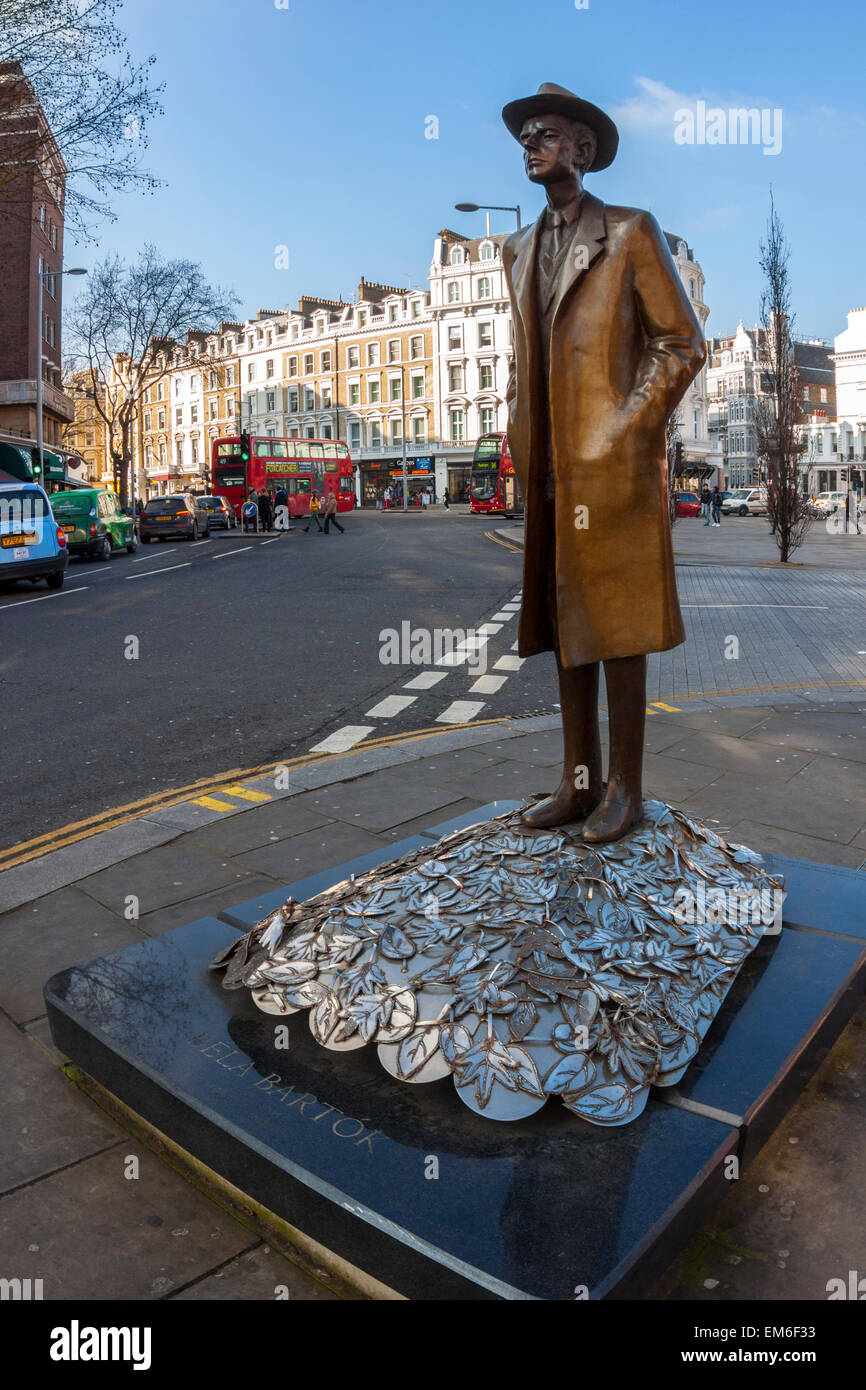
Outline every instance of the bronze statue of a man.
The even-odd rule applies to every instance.
[[[502,113],[507,127],[523,147],[528,178],[546,188],[547,206],[537,222],[508,238],[502,251],[513,314],[514,363],[508,389],[508,439],[525,500],[524,578],[518,649],[521,657],[552,649],[557,657],[564,738],[564,773],[555,794],[524,813],[529,825],[550,826],[584,817],[583,839],[594,844],[621,838],[642,816],[642,769],[646,697],[646,654],[678,646],[685,636],[677,595],[667,498],[665,422],[706,359],[702,334],[656,220],[644,210],[606,205],[583,189],[583,175],[608,167],[618,148],[617,128],[604,112],[558,85],[543,84],[536,95],[507,104]],[[610,727],[610,759],[606,787],[602,780],[598,709],[599,663],[604,662]]]

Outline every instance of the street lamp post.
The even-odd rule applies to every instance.
[[[405,367],[401,363],[401,393],[402,415],[402,461],[403,483],[403,509],[405,513],[408,508],[407,483],[407,450],[406,427],[405,388]]]
[[[490,234],[490,223],[489,212],[493,210],[511,211],[516,214],[517,230],[521,229],[521,211],[519,205],[510,206],[506,205],[480,205],[473,203],[468,202],[455,205],[455,210],[463,212],[475,212],[481,210],[486,211],[486,231],[488,238]]]
[[[43,278],[48,275],[84,275],[88,270],[81,268],[71,268],[66,271],[50,271],[41,269],[41,259],[38,273],[37,316],[38,320],[37,337],[38,348],[37,353],[37,397],[36,401],[37,419],[37,447],[39,466],[40,485],[44,485],[44,448],[43,425],[43,358],[42,347],[43,325]]]

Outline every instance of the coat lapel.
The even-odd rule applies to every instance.
[[[585,272],[597,259],[604,249],[604,241],[606,237],[606,222],[603,202],[588,193],[584,193],[579,217],[557,281],[551,320],[552,324],[564,301]]]

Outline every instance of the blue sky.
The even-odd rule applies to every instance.
[[[707,275],[708,332],[725,332],[758,316],[757,244],[766,224],[770,184],[792,248],[791,272],[798,334],[830,338],[845,327],[845,311],[865,302],[863,149],[866,142],[866,107],[861,80],[866,16],[856,0],[832,0],[819,8],[802,0],[728,0],[723,6],[668,0],[589,0],[585,10],[566,0],[287,0],[173,0],[127,0],[121,18],[137,56],[155,52],[166,114],[154,123],[145,162],[167,185],[153,196],[118,199],[118,222],[99,227],[96,244],[66,254],[85,264],[112,250],[130,258],[149,239],[169,255],[199,260],[211,280],[237,290],[244,314],[295,304],[300,293],[350,298],[360,278],[425,286],[433,239],[443,225],[479,235],[484,215],[453,212],[458,200],[521,205],[525,221],[538,216],[544,196],[525,179],[519,148],[499,119],[502,104],[552,80],[603,106],[620,125],[620,153],[610,169],[587,180],[587,187],[607,202],[650,208],[665,228],[687,237]],[[675,111],[707,106],[782,109],[782,148],[775,156],[754,145],[675,143]],[[275,247],[288,246],[289,269],[275,269]],[[511,214],[493,214],[493,231],[510,230]],[[438,119],[438,140],[424,138],[428,116]]]

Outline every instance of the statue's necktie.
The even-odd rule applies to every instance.
[[[545,286],[548,296],[551,291],[567,229],[567,223],[563,213],[547,209],[545,233],[542,239],[541,268]]]

